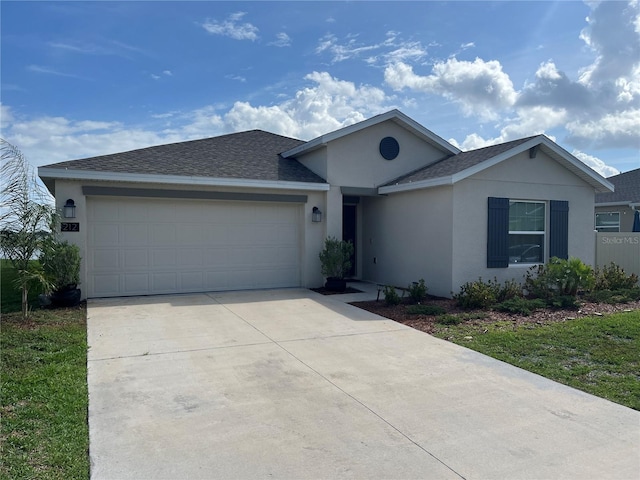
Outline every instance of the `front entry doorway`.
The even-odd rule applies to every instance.
[[[354,247],[353,254],[351,258],[351,267],[346,277],[351,278],[356,276],[357,268],[356,260],[357,258],[357,203],[343,203],[343,226],[342,231],[343,233],[342,240],[347,241],[351,241]]]

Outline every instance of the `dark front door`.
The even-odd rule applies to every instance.
[[[356,250],[357,246],[357,240],[356,236],[357,226],[357,205],[343,205],[343,227],[342,229],[344,241],[351,241],[354,246],[353,254],[351,258],[351,267],[346,276],[349,277],[353,277],[356,275],[357,267],[356,262],[357,254]]]

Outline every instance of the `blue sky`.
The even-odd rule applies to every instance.
[[[466,150],[543,132],[606,177],[640,167],[640,2],[636,0],[624,2],[357,2],[16,2],[1,2],[2,136],[19,147],[34,166],[256,128],[307,140],[396,107],[435,133]]]

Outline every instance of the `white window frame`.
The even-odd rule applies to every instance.
[[[512,262],[509,258],[509,267],[525,266],[528,267],[545,263],[548,250],[547,241],[549,225],[549,215],[548,213],[549,209],[546,201],[534,200],[509,199],[509,209],[513,203],[519,203],[540,204],[544,209],[544,217],[543,222],[544,226],[542,231],[531,231],[527,230],[523,231],[513,230],[508,231],[509,238],[512,235],[534,235],[537,237],[542,235],[542,257],[540,261],[532,262]],[[511,223],[511,217],[509,217],[509,223]]]
[[[599,232],[620,232],[620,211],[607,211],[605,212],[595,212],[594,220],[595,230]],[[598,226],[597,220],[599,215],[611,215],[616,214],[618,218],[617,227],[610,227]],[[617,230],[608,230],[608,228],[617,228]]]

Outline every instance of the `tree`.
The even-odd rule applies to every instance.
[[[18,148],[1,138],[0,145],[2,166],[0,170],[2,181],[0,209],[0,249],[4,257],[10,261],[17,273],[16,285],[22,292],[22,315],[25,320],[29,315],[28,292],[32,285],[37,284],[48,290],[51,286],[38,263],[32,261],[52,235],[57,218],[55,209],[50,203],[50,197],[44,188],[39,185],[34,171]]]

